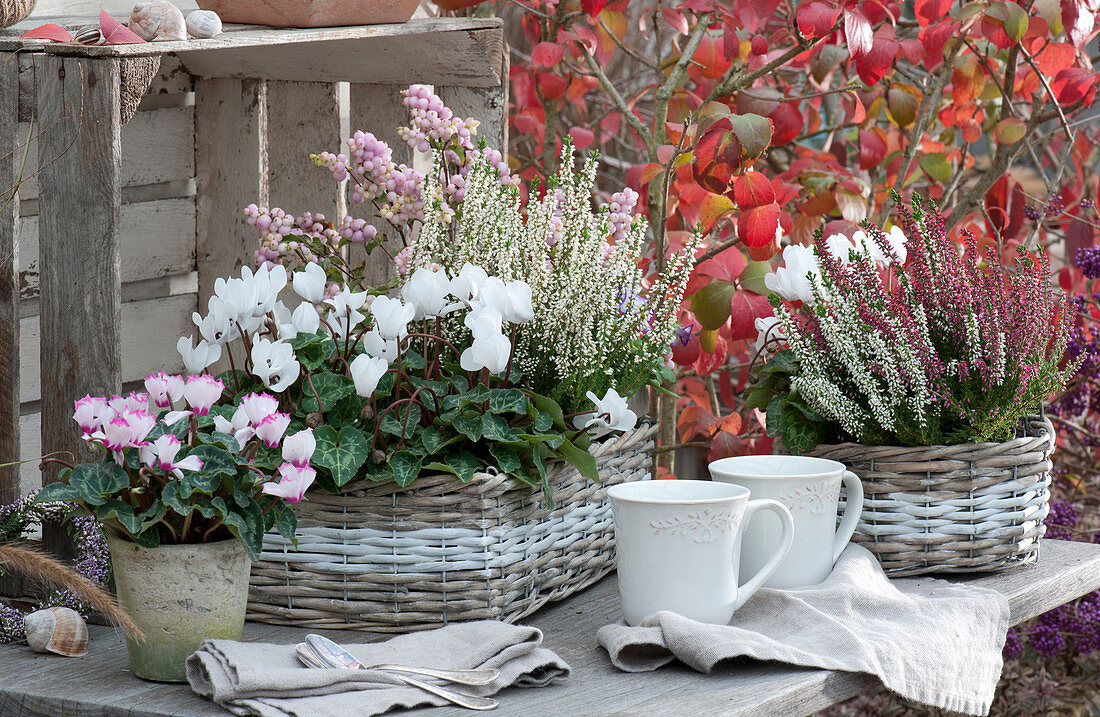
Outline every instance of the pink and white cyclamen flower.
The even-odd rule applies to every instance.
[[[264,483],[262,487],[263,493],[283,498],[289,502],[294,503],[300,502],[304,494],[316,477],[316,471],[308,466],[301,467],[288,463],[283,463],[278,470],[280,478],[279,483],[271,482]]]

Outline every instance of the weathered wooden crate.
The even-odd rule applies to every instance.
[[[62,450],[80,454],[81,442],[71,415],[74,398],[120,392],[152,371],[183,369],[175,348],[176,337],[194,332],[190,313],[204,305],[215,280],[250,262],[258,240],[240,212],[250,202],[336,215],[345,204],[339,187],[307,158],[310,153],[337,149],[350,129],[363,129],[389,141],[399,162],[412,159],[394,129],[408,120],[398,92],[412,82],[431,84],[457,113],[478,118],[489,143],[504,149],[507,59],[499,20],[425,18],[402,25],[299,30],[228,26],[224,35],[210,40],[118,46],[45,45],[16,39],[23,26],[0,32],[0,464]],[[137,58],[159,57],[159,70],[133,119],[123,124],[119,87]],[[19,468],[0,468],[0,502],[9,501],[56,475],[31,463]],[[21,169],[24,180],[14,201],[5,202]]]

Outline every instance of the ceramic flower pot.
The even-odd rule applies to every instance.
[[[145,634],[145,640],[139,643],[127,637],[131,669],[134,674],[145,679],[164,682],[185,682],[185,659],[206,639],[242,639],[251,563],[242,544],[236,539],[204,544],[170,545],[149,549],[109,534],[108,541],[117,589],[118,602]]]
[[[403,23],[411,18],[419,4],[418,0],[294,0],[197,0],[200,9],[216,11],[224,22],[267,25],[278,27],[317,27]]]
[[[33,9],[37,0],[0,0],[0,28],[8,27],[25,19]]]

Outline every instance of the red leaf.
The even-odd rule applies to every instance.
[[[101,28],[104,38],[108,44],[138,44],[146,41],[134,33],[104,10],[100,14]]]
[[[1069,38],[1075,47],[1079,49],[1087,42],[1095,24],[1095,11],[1091,10],[1086,0],[1063,0],[1061,4],[1063,25]]]
[[[681,441],[687,441],[699,435],[709,436],[717,424],[716,420],[712,412],[706,408],[696,403],[692,403],[682,409],[677,421],[677,426]]]
[[[1067,43],[1049,43],[1034,58],[1035,62],[1043,73],[1049,77],[1054,77],[1063,70],[1072,66],[1075,61],[1075,49]]]
[[[748,172],[734,180],[733,187],[734,200],[740,210],[745,210],[775,203],[775,192],[768,178],[759,172]]]
[[[702,263],[695,268],[693,275],[699,275],[727,281],[731,284],[735,282],[747,265],[747,261],[742,253],[735,248],[732,247],[724,250],[712,258]]]
[[[731,301],[730,327],[729,340],[756,339],[758,332],[754,324],[756,319],[773,315],[772,308],[767,298],[750,291],[741,290],[736,293]]]
[[[661,15],[670,26],[681,34],[688,35],[690,30],[686,17],[678,10],[671,8],[662,8]]]
[[[32,39],[41,39],[50,40],[58,42],[72,42],[73,37],[67,30],[56,24],[48,23],[32,29],[21,35],[21,38]]]
[[[565,47],[555,43],[545,42],[540,42],[532,49],[531,56],[531,60],[534,64],[546,67],[552,67],[563,59]]]
[[[727,119],[717,123],[698,140],[695,150],[695,160],[692,166],[693,176],[700,186],[715,194],[725,193],[729,182],[741,167],[742,147],[737,137],[731,130]]]
[[[750,164],[756,160],[769,145],[772,139],[773,131],[772,123],[768,118],[752,113],[746,113],[738,115],[730,115],[729,122],[733,132],[742,146],[743,156]]]
[[[694,364],[700,356],[701,349],[699,335],[698,333],[693,333],[687,345],[683,345],[678,339],[672,345],[672,359],[674,363],[680,366],[688,366]]]
[[[884,138],[874,131],[859,130],[860,152],[859,164],[861,169],[867,170],[879,165],[885,157],[887,147]]]
[[[714,438],[707,455],[707,461],[712,462],[724,458],[739,455],[744,455],[746,451],[744,440],[739,436],[723,430],[718,432]],[[735,417],[740,421],[740,416],[736,414],[732,414],[726,418]]]
[[[947,16],[953,3],[953,0],[916,0],[914,8],[917,18],[921,25],[927,25]]]
[[[658,163],[649,163],[645,165],[638,165],[642,167],[638,181],[642,184],[646,185],[663,172],[664,166]]]
[[[780,209],[778,204],[773,204],[756,207],[742,211],[739,216],[737,226],[737,236],[750,247],[758,247],[763,246],[774,240],[779,220]]]
[[[564,96],[567,88],[567,84],[565,78],[558,74],[553,72],[539,72],[536,78],[537,87],[544,98],[552,100],[559,99]]]
[[[864,15],[858,10],[844,10],[844,29],[849,53],[852,58],[857,58],[870,52],[875,37],[870,23]]]
[[[991,235],[995,233],[1006,239],[1011,239],[1016,237],[1023,223],[1026,198],[1020,185],[1009,175],[1002,175],[987,192],[986,197],[987,230]]]
[[[709,231],[718,220],[733,213],[736,209],[734,203],[724,194],[711,193],[702,201],[699,211],[698,221],[702,224],[704,231]]]
[[[927,69],[932,69],[943,62],[943,51],[947,41],[958,34],[958,24],[950,18],[940,22],[921,29],[917,36],[923,46],[925,53],[923,63]]]
[[[731,60],[727,58],[723,50],[721,39],[706,34],[702,39],[693,58],[695,65],[704,77],[710,79],[717,79],[723,76],[731,65]]]
[[[574,146],[578,149],[584,149],[591,145],[594,140],[595,136],[591,130],[579,126],[575,126],[570,129],[568,133],[573,140]]]
[[[1100,77],[1089,70],[1077,67],[1069,67],[1059,72],[1051,82],[1051,88],[1054,92],[1059,103],[1063,105],[1068,105],[1083,99],[1086,105],[1091,105],[1097,90],[1097,78]]]
[[[752,54],[758,56],[767,54],[768,49],[768,43],[767,38],[761,35],[754,35],[751,40],[750,47]]]
[[[695,363],[693,367],[694,371],[700,376],[704,376],[711,373],[722,366],[726,364],[728,346],[726,339],[718,335],[716,331],[707,333],[713,333],[715,342],[713,351],[709,352],[704,351]]]
[[[873,85],[887,73],[891,68],[898,52],[899,46],[892,27],[888,24],[880,27],[874,36],[873,44],[869,52],[855,58],[856,69],[861,79],[868,85]]]
[[[607,4],[608,4],[609,0],[581,0],[581,9],[593,18],[597,17]]]
[[[797,108],[795,103],[783,103],[768,115],[773,124],[774,130],[771,142],[773,146],[784,145],[796,139],[805,130],[805,120]]]
[[[800,5],[796,11],[796,18],[799,30],[808,39],[822,38],[830,33],[839,13],[839,8],[833,7],[827,3],[816,0],[809,3]]]

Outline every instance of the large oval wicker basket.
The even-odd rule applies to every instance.
[[[865,494],[863,512],[853,540],[872,551],[891,577],[932,573],[993,571],[1036,560],[1048,510],[1051,462],[1056,437],[1049,418],[1031,417],[1022,422],[1016,438],[1002,443],[974,443],[944,446],[910,447],[867,446],[851,443],[819,446],[808,454],[844,463],[861,478]]]
[[[31,12],[36,4],[36,0],[0,0],[0,28],[8,27],[21,21],[27,17]]]
[[[313,492],[298,507],[297,549],[277,534],[266,534],[260,562],[253,564],[248,610],[249,620],[303,627],[403,632],[431,628],[459,620],[496,619],[512,622],[596,582],[615,567],[612,516],[606,490],[609,485],[648,477],[655,428],[646,425],[593,446],[601,481],[598,485],[580,475],[569,463],[554,463],[548,471],[553,493],[553,509],[546,509],[543,493],[508,476],[480,474],[464,485],[451,476],[421,478],[406,489],[391,483],[350,485],[343,495]]]

